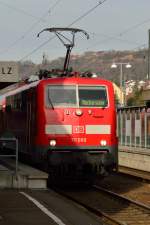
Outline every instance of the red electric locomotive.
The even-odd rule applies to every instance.
[[[53,78],[45,79],[28,84],[25,85],[7,94],[6,101],[5,124],[5,134],[11,134],[19,139],[19,151],[31,156],[33,160],[37,162],[48,163],[51,169],[57,168],[62,171],[79,170],[85,172],[95,172],[101,174],[103,174],[117,168],[118,156],[116,130],[116,116],[114,94],[112,83],[108,81],[95,78],[68,77],[70,78]]]
[[[94,174],[104,174],[117,169],[118,161],[118,145],[116,133],[116,112],[113,86],[110,81],[104,80],[98,78],[80,77],[72,73],[68,73],[68,66],[70,54],[70,49],[74,44],[65,45],[67,48],[67,53],[63,73],[58,75],[53,71],[51,74],[51,78],[47,78],[47,73],[40,75],[40,80],[28,84],[20,85],[13,90],[7,93],[4,121],[5,126],[3,130],[5,135],[12,135],[19,139],[19,151],[31,157],[35,162],[42,163],[49,166],[49,171],[59,174],[75,174],[79,172],[87,177]],[[82,30],[66,28],[74,34]],[[53,29],[46,29],[52,31],[62,30],[61,28]]]

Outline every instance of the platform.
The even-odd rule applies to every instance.
[[[149,172],[150,172],[150,149],[146,149],[134,147],[124,146],[119,146],[119,165],[127,167],[144,171]]]
[[[13,160],[9,160],[8,166],[0,164],[0,188],[16,188],[21,189],[19,188],[30,189],[45,189],[47,188],[47,184],[48,174],[42,171],[36,169],[27,165],[25,165],[19,162],[18,167],[18,173],[16,174],[14,170],[10,169],[15,165],[15,161]]]

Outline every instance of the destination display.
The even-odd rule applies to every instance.
[[[18,65],[18,64],[14,62],[10,62],[6,61],[8,62],[0,62],[0,82],[18,82],[19,80]]]

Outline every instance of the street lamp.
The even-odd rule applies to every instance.
[[[132,65],[128,62],[129,63],[121,62],[116,62],[118,63],[113,63],[111,66],[111,68],[117,68],[117,65],[121,66],[120,67],[120,84],[121,94],[121,98],[123,101],[123,105],[124,103],[124,96],[125,92],[124,94],[123,82],[124,78],[123,80],[123,64],[127,69],[128,67],[128,69],[132,67]]]

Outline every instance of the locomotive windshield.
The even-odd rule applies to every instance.
[[[104,86],[84,86],[66,85],[48,85],[46,89],[46,105],[49,107],[105,107],[108,105],[107,92],[106,87]]]
[[[102,86],[79,86],[79,106],[82,107],[106,107],[108,103],[107,98],[107,96],[106,87]]]
[[[48,86],[47,96],[47,100],[48,106],[52,106],[51,105],[58,107],[76,107],[77,103],[76,102],[76,86],[66,85],[65,86],[61,85],[55,85],[53,86]]]

